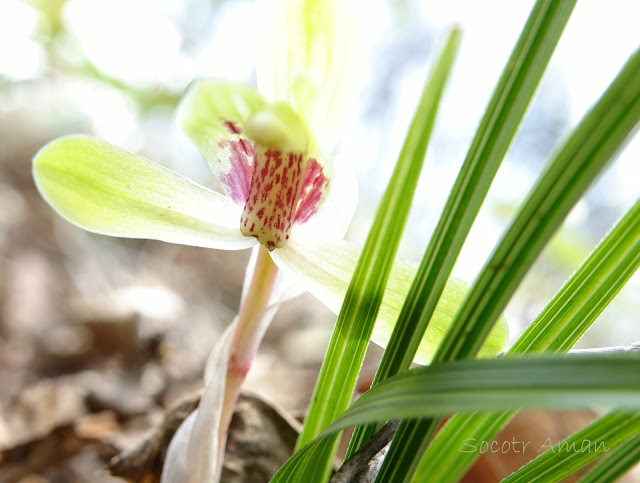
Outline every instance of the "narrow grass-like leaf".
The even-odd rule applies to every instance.
[[[550,351],[567,351],[576,343],[640,266],[640,198],[604,239],[513,346],[507,353],[512,354],[529,352]]]
[[[545,452],[508,477],[502,480],[503,483],[549,483],[558,482],[599,458],[608,450],[613,449],[631,437],[636,437],[640,431],[640,414],[614,411],[608,413]],[[583,445],[591,443],[588,448]]]
[[[411,205],[412,196],[415,189],[436,115],[439,102],[456,54],[460,33],[458,29],[453,29],[426,85],[390,182],[382,200],[372,227],[357,265],[334,330],[299,441],[298,446],[306,444],[348,407],[366,350],[399,242]],[[324,481],[329,475],[339,436],[335,435],[324,451],[317,455],[294,480],[276,474],[275,481]]]
[[[640,385],[636,376],[640,370],[640,356],[626,353],[613,355],[548,356],[452,361],[403,372],[391,377],[372,388],[359,399],[312,442],[294,455],[281,469],[273,481],[325,481],[318,478],[300,479],[299,468],[303,467],[310,454],[331,440],[331,434],[353,425],[392,419],[424,417],[477,410],[503,410],[529,407],[544,408],[617,406],[622,407],[640,407]],[[635,419],[628,415],[621,420],[614,418],[604,425],[616,434],[622,424],[630,426]],[[615,437],[609,443],[615,444]],[[592,433],[584,433],[586,438]]]
[[[640,431],[637,434],[611,452],[589,471],[580,481],[580,483],[606,483],[615,481],[634,466],[640,462]]]
[[[484,267],[457,315],[452,326],[435,356],[434,361],[440,361],[473,357],[535,259],[576,202],[623,144],[640,119],[640,50],[634,53],[598,102],[583,119],[549,164],[526,199],[511,225]],[[405,481],[414,471],[433,434],[437,421],[428,420],[401,424],[378,476],[379,481]]]
[[[397,323],[374,380],[374,384],[410,366],[423,334],[427,328],[451,271],[499,166],[519,127],[562,32],[577,1],[555,2],[546,0],[537,2],[504,70],[487,108],[424,256],[418,272]],[[371,437],[377,426],[373,425],[366,428],[356,428],[347,454],[347,458]]]
[[[622,353],[601,355],[539,356],[454,361],[420,368],[400,373],[371,389],[357,400],[346,412],[332,423],[331,429],[347,427],[362,421],[370,420],[412,418],[427,414],[444,414],[467,411],[471,408],[482,410],[515,407],[562,408],[567,407],[600,407],[604,405],[612,405],[631,408],[640,405],[640,384],[638,380],[640,357],[636,354]]]
[[[639,199],[601,242],[547,306],[508,351],[508,355],[546,351],[567,352],[593,323],[628,280],[640,268],[640,201]],[[490,441],[513,416],[514,411],[496,414],[475,413],[454,415],[438,433],[419,464],[415,480],[422,480],[421,475],[444,483],[458,481],[480,454],[459,451],[466,439],[473,438],[477,441]]]

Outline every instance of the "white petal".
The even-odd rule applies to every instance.
[[[284,248],[272,251],[272,256],[280,268],[298,277],[305,288],[338,315],[362,248],[357,244],[345,241],[332,241],[316,239],[293,238]],[[384,348],[388,342],[419,264],[396,257],[387,285],[371,340]],[[467,291],[467,283],[452,277],[447,283],[415,358],[414,362],[426,364],[430,361],[449,326]],[[506,322],[502,318],[489,336],[483,348],[482,355],[496,355],[503,349],[507,338]]]

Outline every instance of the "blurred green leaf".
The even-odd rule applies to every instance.
[[[640,266],[640,199],[615,226],[509,350],[508,355],[546,351],[568,351],[595,321],[619,291]],[[462,446],[464,439],[475,438],[479,441],[490,441],[516,413],[507,412],[498,414],[458,414],[453,416],[438,433],[419,464],[417,473],[428,475],[442,483],[459,481],[479,454],[459,452],[455,449]]]
[[[599,458],[608,450],[613,449],[629,438],[637,437],[640,432],[640,414],[612,411],[554,446],[508,477],[502,480],[505,483],[548,483],[559,482],[576,471]],[[583,446],[586,442],[592,443],[587,451]]]
[[[621,476],[633,467],[640,462],[640,429],[639,427],[637,433],[621,445],[608,454],[581,479],[581,483],[605,483],[617,481]]]

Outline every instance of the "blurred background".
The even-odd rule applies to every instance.
[[[192,78],[217,76],[255,84],[256,40],[251,1],[231,0],[0,0],[0,388],[0,449],[7,450],[0,462],[0,481],[95,481],[95,468],[160,421],[163,409],[200,384],[203,364],[216,338],[236,313],[248,252],[222,252],[141,240],[118,240],[85,233],[58,217],[38,196],[30,175],[30,160],[40,147],[57,136],[80,132],[94,135],[174,169],[209,187],[214,183],[205,161],[174,124],[174,108]],[[448,26],[459,23],[463,31],[461,51],[444,98],[400,254],[419,261],[499,75],[534,1],[475,1],[372,0],[362,4],[364,69],[349,121],[335,153],[352,164],[359,179],[360,203],[347,238],[363,242],[399,151],[429,67]],[[640,42],[640,4],[631,0],[582,0],[577,6],[517,138],[501,168],[455,268],[455,274],[471,283],[552,152],[600,95]],[[513,341],[545,305],[610,227],[637,200],[640,177],[640,136],[635,136],[575,209],[523,283],[506,312]],[[307,294],[283,306],[268,333],[246,385],[291,411],[304,410],[336,316]],[[624,345],[640,340],[640,278],[634,277],[580,343],[582,347]],[[52,434],[71,425],[79,445],[51,441]],[[364,377],[373,374],[379,350],[373,349]],[[69,458],[65,467],[51,468],[56,458]]]

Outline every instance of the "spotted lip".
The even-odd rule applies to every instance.
[[[302,187],[307,161],[304,153],[285,153],[281,151],[268,149],[262,146],[256,146],[256,150],[254,169],[250,191],[241,217],[240,228],[243,235],[256,237],[259,242],[271,250],[282,247],[289,238],[295,215],[295,210]]]
[[[225,121],[224,126],[232,138],[221,140],[218,146],[228,153],[231,168],[229,172],[220,176],[220,182],[233,201],[239,204],[244,202],[244,208],[240,221],[240,229],[244,236],[255,237],[270,250],[284,246],[289,238],[294,223],[305,223],[316,211],[328,186],[328,179],[321,164],[314,158],[307,158],[306,153],[287,152],[254,145],[245,137],[237,122]]]

